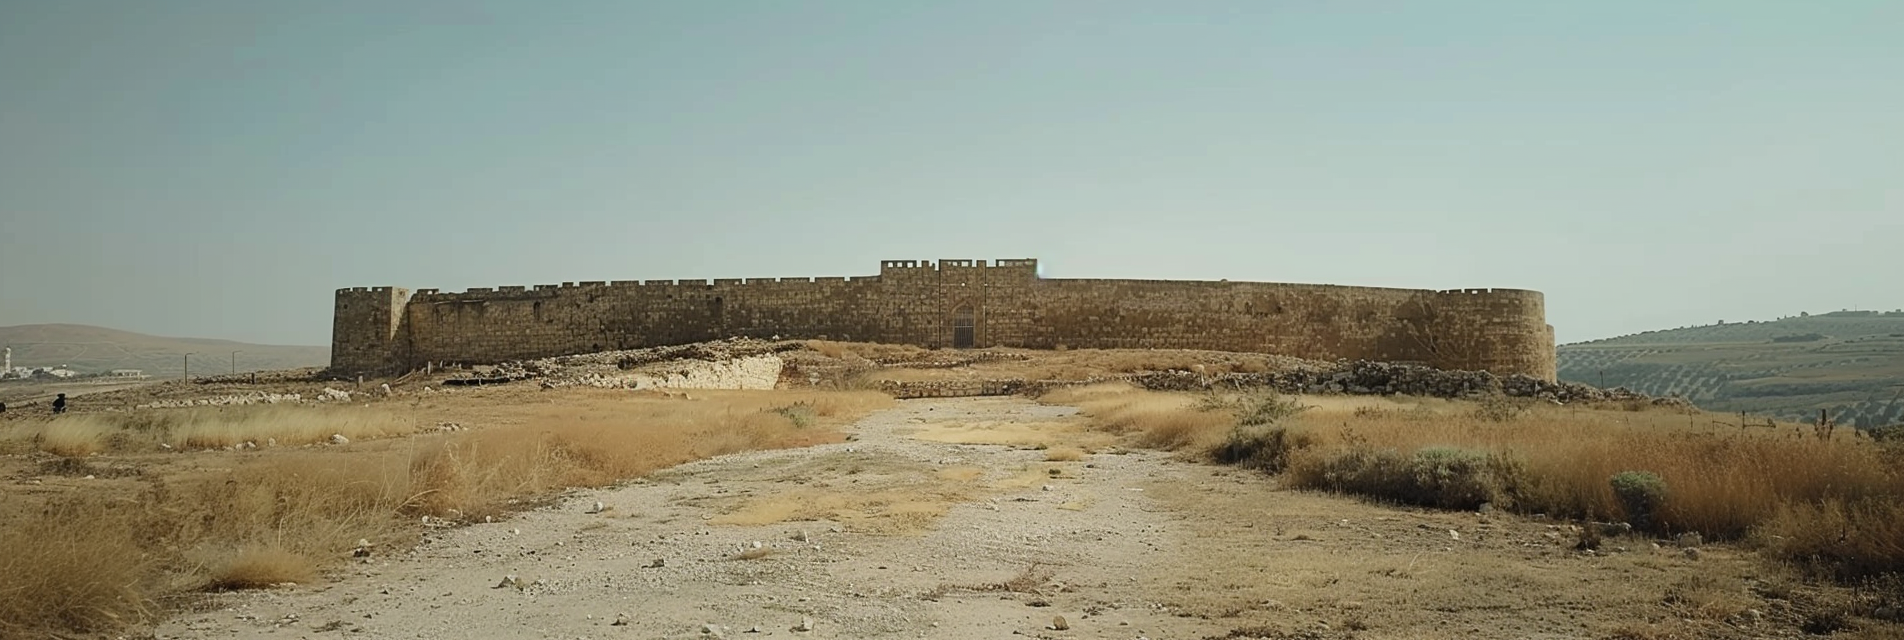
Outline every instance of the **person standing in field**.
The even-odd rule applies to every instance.
[[[67,402],[65,393],[59,393],[52,404],[53,413],[60,414],[65,412],[67,408]]]

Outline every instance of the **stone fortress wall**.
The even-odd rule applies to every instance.
[[[1508,289],[1424,290],[1258,282],[1040,278],[1034,259],[883,261],[878,276],[589,282],[474,289],[457,293],[380,286],[336,291],[332,370],[339,373],[395,372],[420,367],[426,362],[484,363],[695,342],[740,336],[877,342],[951,348],[1174,348],[1264,352],[1319,360],[1354,359],[1421,363],[1432,367],[1556,378],[1555,341],[1540,292]]]

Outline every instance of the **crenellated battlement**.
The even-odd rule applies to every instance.
[[[1265,282],[1041,278],[1036,258],[996,259],[882,260],[877,275],[847,276],[587,281],[471,288],[460,292],[389,287],[358,287],[337,289],[332,368],[341,372],[396,370],[426,362],[479,363],[744,336],[851,340],[947,347],[1183,348],[1265,352],[1320,359],[1348,358],[1428,362],[1437,366],[1554,377],[1554,347],[1541,292],[1498,288],[1429,290]]]

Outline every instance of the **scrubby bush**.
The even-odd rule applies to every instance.
[[[1415,502],[1448,508],[1472,509],[1483,503],[1507,503],[1516,467],[1509,458],[1478,450],[1453,447],[1435,447],[1418,450],[1410,460],[1417,494]]]
[[[1473,509],[1484,503],[1509,504],[1522,471],[1521,465],[1512,458],[1478,450],[1453,447],[1428,447],[1409,454],[1390,448],[1354,447],[1323,456],[1299,469],[1292,468],[1292,477],[1299,486],[1328,489],[1409,504],[1454,509]]]
[[[1904,424],[1898,424],[1872,428],[1865,432],[1871,439],[1878,442],[1895,443],[1904,443]]]
[[[1227,411],[1234,414],[1237,424],[1245,426],[1270,425],[1295,416],[1311,408],[1294,397],[1284,396],[1272,390],[1258,390],[1252,392],[1233,396],[1215,392],[1205,393],[1197,399],[1193,406],[1199,412]]]
[[[1268,425],[1297,415],[1309,409],[1296,398],[1282,396],[1273,392],[1265,392],[1246,396],[1240,401],[1237,410],[1238,424],[1246,426]]]
[[[1279,473],[1287,467],[1292,452],[1310,446],[1314,439],[1301,432],[1294,432],[1288,428],[1264,425],[1239,425],[1231,430],[1226,440],[1212,450],[1211,455],[1218,462],[1274,473]]]
[[[1638,530],[1653,530],[1657,525],[1657,518],[1666,500],[1666,484],[1657,474],[1641,471],[1624,471],[1610,477],[1611,488],[1626,515],[1627,521]]]
[[[785,417],[797,428],[806,428],[812,424],[816,416],[816,412],[810,403],[803,401],[771,409],[771,412]]]

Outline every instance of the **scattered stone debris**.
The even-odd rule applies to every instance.
[[[198,406],[223,406],[288,403],[301,403],[305,401],[301,394],[293,393],[274,393],[262,391],[203,398],[179,399],[165,399],[134,405],[138,409],[179,408]]]
[[[544,388],[579,386],[638,389],[676,387],[713,388],[772,388],[779,380],[783,363],[779,354],[807,348],[805,341],[771,341],[748,338],[734,338],[695,344],[600,352],[502,363],[485,372],[445,380],[444,384],[454,386],[484,385],[538,379]]]
[[[1603,402],[1642,402],[1657,406],[1690,407],[1690,402],[1679,397],[1657,398],[1622,388],[1604,389],[1571,382],[1553,382],[1520,374],[1502,377],[1486,371],[1443,370],[1417,364],[1359,360],[1329,363],[1281,357],[1274,359],[1281,368],[1271,372],[1210,374],[1181,369],[1102,376],[1071,380],[992,379],[986,380],[880,381],[880,390],[903,399],[917,398],[1003,395],[1038,395],[1053,389],[1119,381],[1155,391],[1192,391],[1270,389],[1281,393],[1319,395],[1404,395],[1444,398],[1476,398],[1502,396],[1565,404]]]

